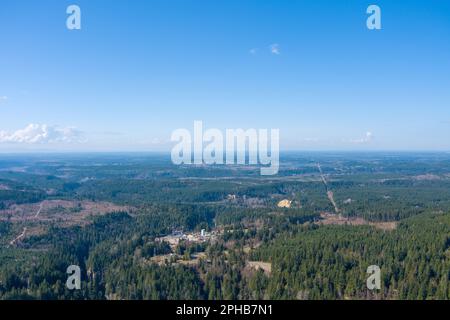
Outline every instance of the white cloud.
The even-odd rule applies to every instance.
[[[278,44],[273,44],[269,46],[271,53],[277,55],[281,54],[280,49]]]
[[[4,101],[7,101],[8,99],[8,97],[6,96],[0,96],[0,103]]]
[[[357,139],[350,140],[350,142],[358,144],[362,144],[371,142],[373,140],[373,136],[372,132],[368,131],[369,132],[366,132],[365,136],[361,138]]]
[[[15,143],[34,144],[57,143],[66,143],[83,142],[82,133],[74,127],[63,127],[51,126],[44,124],[29,124],[28,126],[22,129],[12,132],[0,131],[0,143]]]

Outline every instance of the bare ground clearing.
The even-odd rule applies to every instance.
[[[320,213],[321,220],[315,222],[320,225],[350,225],[354,226],[365,225],[369,225],[379,229],[387,231],[394,230],[397,226],[397,222],[391,221],[393,222],[369,222],[362,218],[358,217],[345,217],[339,214]]]
[[[4,210],[0,210],[0,221],[7,221],[14,223],[25,225],[22,232],[9,242],[10,245],[14,245],[20,242],[26,237],[44,233],[47,225],[53,224],[63,227],[68,227],[76,225],[85,225],[89,223],[88,218],[92,216],[101,215],[109,213],[123,211],[132,212],[133,208],[130,207],[120,206],[107,202],[79,201],[57,200],[45,200],[40,203],[13,205],[9,208]]]

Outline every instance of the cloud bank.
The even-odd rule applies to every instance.
[[[83,142],[82,132],[73,127],[62,127],[52,126],[45,124],[30,124],[22,129],[12,132],[0,131],[0,143],[8,143],[31,144],[61,143],[76,143]]]

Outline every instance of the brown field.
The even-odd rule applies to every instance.
[[[84,221],[89,216],[106,214],[106,213],[122,211],[130,211],[131,207],[120,206],[107,202],[79,201],[55,200],[45,200],[39,203],[31,204],[12,205],[10,208],[4,210],[0,210],[0,220],[8,220],[11,222],[44,222],[55,221],[78,222]]]
[[[345,217],[339,214],[321,213],[321,220],[318,221],[317,224],[324,225],[350,225],[354,226],[363,225],[369,225],[382,230],[390,231],[395,229],[397,225],[397,222],[369,222],[362,218],[356,217]]]
[[[27,204],[13,205],[9,208],[4,210],[0,210],[0,221],[8,221],[19,226],[21,230],[14,239],[8,240],[10,245],[18,244],[27,237],[44,233],[48,225],[53,224],[62,227],[68,227],[76,225],[85,225],[89,223],[88,217],[121,211],[133,212],[133,208],[130,207],[120,206],[107,202],[79,201],[57,200],[45,200],[41,202],[33,204]]]

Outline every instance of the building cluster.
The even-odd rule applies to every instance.
[[[184,233],[183,231],[174,231],[169,235],[162,237],[154,239],[159,242],[167,242],[172,247],[176,246],[181,242],[200,243],[216,239],[218,234],[214,231],[210,232],[205,232],[207,230],[203,229],[199,232]]]

